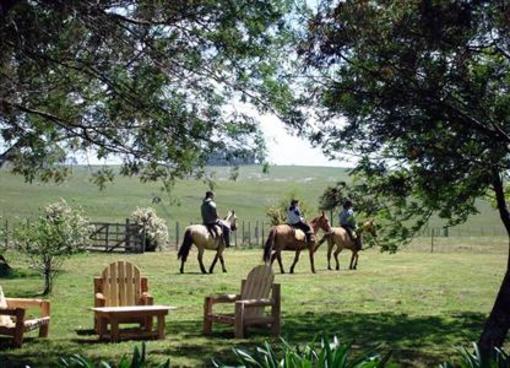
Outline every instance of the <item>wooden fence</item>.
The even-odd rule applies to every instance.
[[[96,228],[95,234],[87,246],[91,249],[107,251],[120,251],[143,252],[145,243],[144,232],[137,226],[127,221],[123,223],[103,223],[99,222],[93,223]],[[483,226],[477,227],[469,226],[460,226],[455,228],[431,227],[423,229],[417,237],[428,238],[433,242],[435,238],[490,237],[506,236],[503,226]],[[237,223],[239,229],[231,234],[231,242],[234,247],[242,248],[253,247],[262,247],[265,241],[271,226],[268,221],[260,220],[242,220]],[[169,233],[169,241],[167,247],[171,249],[178,249],[182,241],[185,227],[194,223],[201,223],[197,220],[189,221],[167,221]],[[0,223],[0,246],[7,247],[11,246],[14,227],[28,222],[31,220],[17,221],[3,219]]]
[[[101,250],[106,252],[121,251],[135,253],[140,253],[145,251],[146,237],[144,229],[140,226],[130,222],[128,218],[124,223],[115,223],[97,222],[91,223],[95,229],[91,235],[89,244],[87,244],[87,249],[92,250]]]

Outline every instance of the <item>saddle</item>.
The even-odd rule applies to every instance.
[[[212,238],[222,237],[222,231],[221,227],[217,224],[204,224]]]
[[[289,224],[287,224],[294,232],[294,237],[296,241],[305,242],[306,242],[306,236],[305,232],[298,228],[296,228]],[[312,232],[311,236],[312,241],[315,237],[313,233]]]

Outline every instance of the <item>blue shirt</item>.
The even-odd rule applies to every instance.
[[[304,220],[301,214],[299,207],[295,206],[296,207],[289,207],[287,213],[287,223],[292,225],[300,222],[304,222]]]
[[[341,213],[340,211],[339,217],[339,221],[342,226],[344,225],[349,226],[355,228],[356,226],[356,222],[354,218],[354,212],[351,207],[350,209],[343,209]]]

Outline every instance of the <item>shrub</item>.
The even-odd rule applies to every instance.
[[[158,217],[155,210],[151,208],[137,208],[131,215],[131,220],[135,223],[140,226],[140,235],[142,235],[145,230],[145,250],[152,251],[159,247],[166,245],[169,239],[168,230],[166,223],[162,218]]]
[[[473,342],[473,352],[465,348],[459,348],[460,358],[453,361],[445,362],[438,367],[443,368],[510,368],[510,357],[503,349],[495,348],[493,352],[488,358],[484,359],[477,344]]]
[[[351,344],[340,344],[336,337],[329,341],[322,337],[319,343],[313,342],[302,347],[297,346],[295,347],[289,345],[286,341],[282,339],[283,349],[277,353],[267,341],[263,347],[259,347],[252,353],[239,349],[233,349],[236,356],[238,367],[247,367],[270,368],[276,367],[299,368],[346,368],[350,367],[355,368],[378,368],[394,366],[388,364],[390,353],[383,356],[376,353],[367,353],[355,358],[351,358]],[[213,363],[215,367],[225,367],[227,366],[214,362]]]
[[[18,226],[14,232],[14,239],[18,249],[29,257],[32,267],[42,275],[44,280],[44,289],[43,294],[47,294],[51,292],[53,285],[53,280],[60,269],[65,259],[82,250],[88,239],[91,232],[91,228],[86,218],[80,209],[73,209],[67,204],[65,200],[61,199],[60,201],[47,205],[44,210],[44,215],[40,215],[36,220],[28,224]]]
[[[134,349],[132,358],[130,359],[126,356],[122,357],[118,364],[111,365],[103,360],[97,364],[94,364],[91,360],[80,355],[76,354],[68,358],[60,358],[60,368],[111,368],[115,367],[120,368],[143,368],[148,366],[146,358],[146,347],[145,343],[143,343],[140,351],[137,346]],[[161,364],[158,368],[170,368],[170,363],[168,359],[165,363]]]

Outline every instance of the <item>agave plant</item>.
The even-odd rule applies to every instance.
[[[89,359],[77,354],[73,355],[68,358],[60,358],[60,368],[115,368],[143,368],[147,367],[146,354],[146,346],[143,342],[140,351],[137,346],[135,346],[131,360],[128,356],[123,356],[118,364],[110,365],[112,364],[102,361],[96,364]],[[170,368],[170,363],[168,359],[165,363],[161,364],[158,368]]]
[[[504,351],[498,348],[495,348],[493,354],[488,359],[484,359],[477,344],[473,342],[473,350],[471,351],[465,348],[459,348],[458,350],[460,354],[460,359],[456,360],[455,363],[451,362],[446,362],[440,365],[440,368],[510,368],[510,356]]]
[[[237,362],[237,367],[277,368],[281,367],[286,368],[371,368],[393,367],[388,363],[391,353],[382,356],[375,353],[366,353],[354,358],[351,357],[351,344],[341,344],[335,336],[330,342],[322,336],[319,343],[313,342],[302,347],[289,345],[284,339],[281,339],[282,345],[282,351],[278,354],[269,343],[265,342],[263,347],[259,347],[252,353],[236,348],[233,349]],[[213,361],[213,366],[225,368],[229,366]]]

